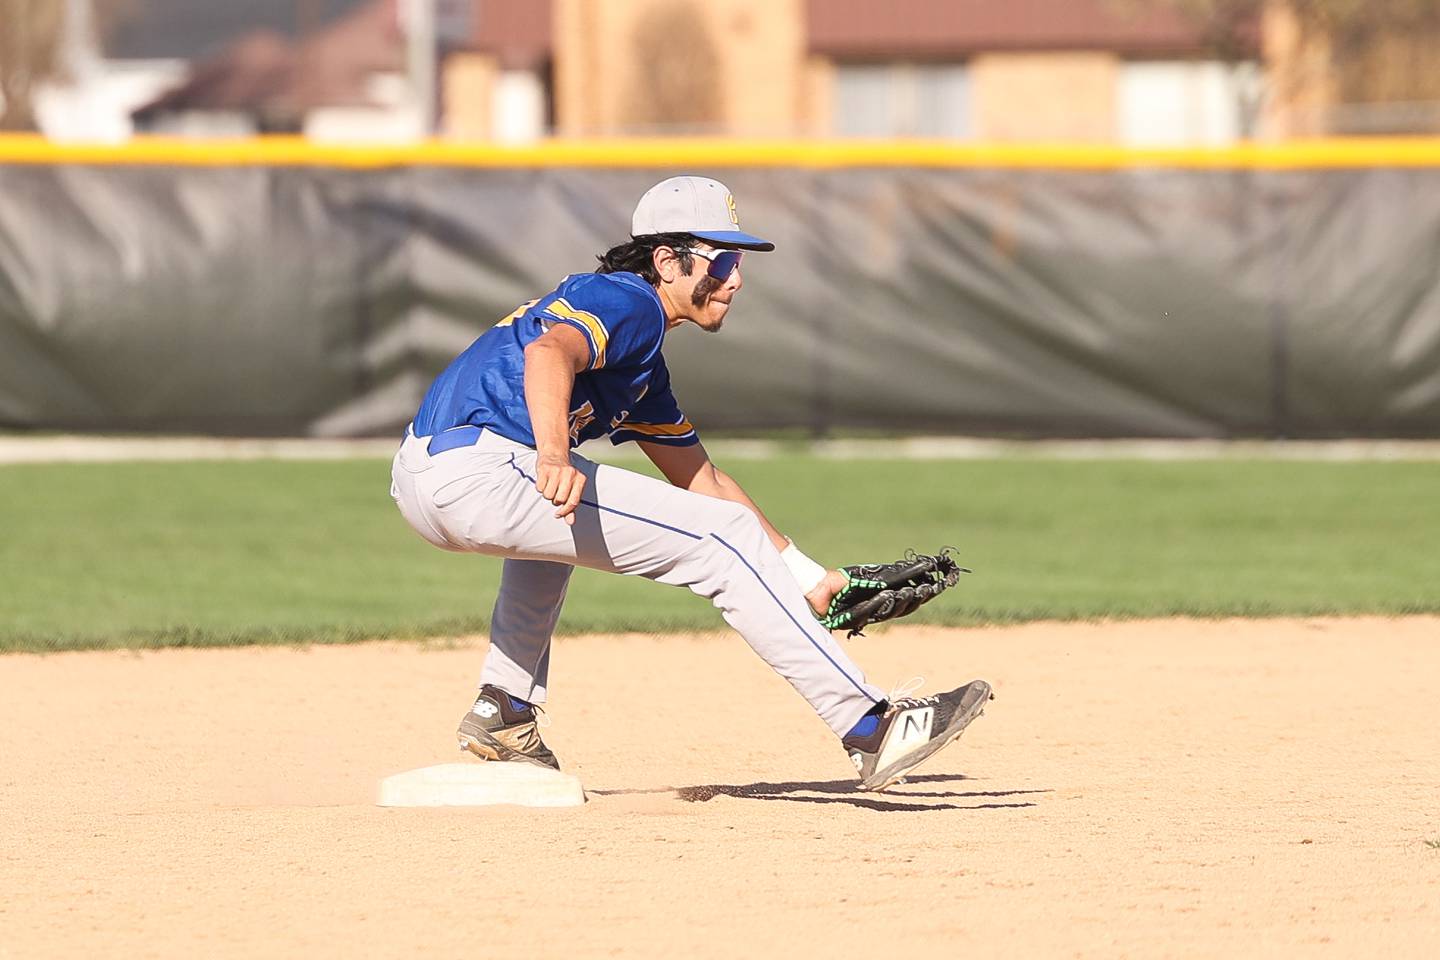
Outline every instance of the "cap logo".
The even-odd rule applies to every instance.
[[[736,208],[736,204],[733,195],[727,193],[725,200],[730,220],[733,225],[739,226],[738,214]]]

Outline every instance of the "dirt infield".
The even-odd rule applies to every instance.
[[[923,948],[961,956],[1434,956],[1440,927],[1440,617],[1397,620],[1162,622],[966,630],[894,629],[854,642],[854,654],[881,685],[924,672],[928,687],[986,677],[998,698],[959,742],[933,758],[910,783],[881,796],[852,793],[846,758],[806,707],[733,636],[564,638],[556,645],[549,742],[591,794],[583,809],[383,810],[372,805],[377,779],[394,771],[457,759],[450,733],[468,700],[481,655],[476,646],[373,645],[296,650],[269,648],[0,656],[0,958],[79,956],[847,956]]]

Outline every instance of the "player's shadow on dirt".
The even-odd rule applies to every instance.
[[[590,792],[600,795],[673,792],[678,799],[688,802],[706,802],[719,796],[743,799],[814,803],[836,803],[885,812],[917,812],[1019,808],[1037,806],[1032,801],[960,803],[952,801],[1013,797],[1052,792],[1047,789],[991,791],[975,790],[911,790],[914,784],[952,783],[968,779],[961,775],[938,774],[909,776],[905,783],[880,794],[863,794],[858,792],[854,781],[782,782],[759,782],[741,785],[712,784],[667,789],[633,790],[595,790]],[[941,799],[948,802],[927,802]]]

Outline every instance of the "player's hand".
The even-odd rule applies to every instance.
[[[536,488],[545,499],[557,506],[555,517],[564,519],[567,524],[573,525],[575,521],[574,512],[578,505],[586,483],[586,476],[576,469],[567,454],[542,454],[537,457],[536,474]]]
[[[807,601],[817,616],[822,616],[827,612],[828,606],[833,597],[848,585],[848,580],[845,575],[837,570],[827,570],[826,575],[817,586],[805,595]]]

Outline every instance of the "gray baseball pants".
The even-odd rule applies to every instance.
[[[546,700],[551,637],[574,565],[636,576],[687,588],[711,600],[727,621],[776,672],[786,679],[836,734],[843,735],[885,694],[869,683],[832,636],[816,623],[799,587],[753,513],[743,505],[695,493],[631,471],[594,463],[572,452],[572,461],[588,480],[573,526],[554,516],[555,506],[542,498],[534,486],[536,451],[486,430],[476,443],[430,455],[427,437],[407,436],[394,460],[391,492],[407,522],[427,541],[444,549],[506,558],[491,625],[491,643],[480,678],[521,699],[540,704]]]

